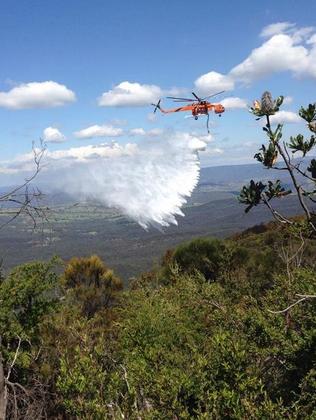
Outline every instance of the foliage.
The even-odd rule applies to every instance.
[[[315,137],[312,135],[309,140],[304,141],[304,136],[300,134],[295,137],[290,136],[290,140],[289,147],[293,152],[294,153],[301,151],[304,158],[305,157],[307,153],[311,151],[315,144]]]
[[[308,168],[306,169],[310,172],[311,172],[313,178],[316,178],[315,173],[316,175],[316,159],[312,159]]]
[[[121,329],[118,341],[122,370],[115,372],[112,379],[114,388],[113,397],[114,407],[119,407],[126,417],[159,418],[235,418],[273,416],[282,419],[282,408],[278,401],[273,402],[268,396],[261,380],[258,376],[253,353],[248,351],[249,345],[246,335],[241,335],[237,312],[231,310],[231,303],[223,288],[215,283],[206,283],[202,277],[180,275],[173,284],[154,290],[138,290],[131,293],[121,313]]]
[[[182,244],[177,247],[168,259],[166,255],[164,259],[164,264],[166,268],[164,275],[168,277],[172,274],[172,269],[175,268],[181,273],[193,274],[197,272],[201,273],[207,281],[213,281],[217,279],[225,262],[227,248],[224,242],[214,238],[199,238],[186,243]]]
[[[256,182],[252,180],[251,179],[249,186],[243,186],[243,187],[240,194],[238,198],[239,202],[240,202],[247,205],[245,212],[247,213],[253,206],[257,206],[261,201],[261,195],[264,190],[266,186],[266,185],[261,182]]]
[[[296,136],[291,136],[289,143],[285,142],[281,143],[283,126],[279,123],[274,131],[272,128],[270,117],[278,112],[283,102],[283,96],[280,96],[274,101],[269,91],[263,93],[261,101],[256,100],[249,111],[259,119],[265,117],[266,123],[263,129],[268,139],[268,144],[262,146],[259,152],[255,154],[254,158],[268,168],[272,168],[278,170],[284,170],[288,174],[294,190],[297,196],[299,204],[305,215],[306,224],[310,230],[309,234],[316,235],[316,216],[310,204],[315,202],[315,182],[316,172],[314,168],[313,159],[306,171],[301,169],[302,159],[298,162],[293,161],[293,156],[297,152],[301,152],[303,158],[312,151],[316,144],[315,136],[311,134],[310,138],[305,138],[301,133]],[[263,204],[267,206],[275,219],[279,222],[290,225],[294,223],[274,208],[269,201],[273,198],[278,198],[288,194],[291,192],[280,185],[279,179],[276,189],[271,180],[267,183],[270,187],[267,195],[264,184],[260,181],[255,183],[252,179],[249,185],[242,188],[239,198],[239,201],[247,206],[245,212],[258,205]],[[309,104],[307,108],[300,107],[299,114],[308,124],[309,131],[316,132],[316,104]],[[279,155],[285,166],[281,167],[276,165]],[[307,171],[312,172],[312,178],[308,175]],[[288,149],[292,150],[292,158]],[[301,178],[308,182],[303,183]]]
[[[267,148],[263,144],[260,150],[261,152],[254,155],[254,158],[258,160],[257,161],[261,162],[265,166],[269,168],[270,168],[276,163],[278,155],[278,152],[275,146],[271,143],[270,143]]]
[[[307,108],[300,107],[299,114],[307,123],[310,123],[316,120],[316,104],[309,104]]]
[[[253,418],[291,419],[310,418],[315,415],[316,309],[312,301],[306,301],[284,314],[271,314],[295,301],[297,293],[315,294],[315,242],[308,239],[299,265],[285,261],[282,254],[300,250],[300,237],[275,224],[260,229],[254,229],[226,241],[209,238],[196,239],[167,252],[160,265],[134,282],[132,289],[121,292],[117,278],[98,257],[72,259],[59,279],[46,264],[39,263],[18,267],[3,281],[2,290],[9,297],[7,309],[15,313],[15,318],[2,316],[2,327],[7,335],[29,337],[33,347],[22,344],[13,377],[32,391],[39,382],[45,391],[42,403],[49,418],[140,418],[149,419],[230,418],[234,419]],[[13,357],[17,342],[12,340],[12,348],[7,354],[9,362]],[[8,330],[4,327],[9,321],[12,329]],[[289,268],[292,274],[290,282],[287,274]],[[87,310],[87,300],[94,302]],[[28,306],[30,296],[33,304]]]
[[[42,263],[38,262],[30,263],[15,268],[11,272],[0,284],[0,323],[1,335],[6,338],[25,335],[25,338],[30,339],[35,335],[41,317],[53,309],[57,302],[56,288],[57,284],[57,275],[52,269],[55,264],[55,259],[48,263]]]
[[[0,351],[0,368],[5,376],[5,386],[11,392],[7,392],[7,417],[12,418],[18,410],[20,418],[26,419],[37,418],[46,412],[45,404],[46,387],[39,379],[37,372],[38,355],[41,350],[41,341],[39,332],[42,319],[55,311],[59,303],[58,278],[54,270],[58,259],[54,259],[48,263],[34,262],[17,267],[11,271],[8,276],[3,278],[0,284]]]
[[[123,285],[120,279],[114,275],[113,271],[107,268],[98,256],[94,255],[90,257],[80,258],[75,257],[71,259],[65,269],[63,280],[63,284],[68,291],[69,299],[72,299],[81,305],[83,313],[88,316],[93,316],[99,309],[111,306],[118,292],[122,289]]]

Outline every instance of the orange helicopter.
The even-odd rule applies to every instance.
[[[169,99],[173,99],[174,102],[192,102],[189,104],[176,108],[169,109],[165,110],[161,108],[160,104],[161,102],[161,98],[157,104],[150,104],[155,107],[154,112],[155,114],[158,108],[163,114],[178,112],[187,111],[191,111],[193,117],[196,121],[200,115],[207,115],[207,130],[209,133],[209,111],[213,111],[220,116],[225,110],[224,106],[219,103],[212,103],[207,100],[208,99],[224,92],[225,91],[221,91],[203,98],[198,97],[193,91],[192,94],[196,99],[189,98],[173,97],[166,97]]]

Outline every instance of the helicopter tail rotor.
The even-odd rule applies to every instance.
[[[154,113],[156,113],[157,109],[161,110],[160,103],[161,103],[161,99],[160,98],[157,104],[152,104],[154,103],[150,104],[155,107],[154,109]]]

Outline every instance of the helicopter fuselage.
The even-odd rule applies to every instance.
[[[192,106],[192,114],[195,118],[196,120],[199,115],[206,115],[210,112],[208,111],[213,111],[217,114],[222,114],[225,110],[225,108],[220,104],[213,104],[205,101],[200,103],[190,105]]]

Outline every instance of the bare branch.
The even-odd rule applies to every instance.
[[[15,353],[14,357],[8,369],[8,372],[6,378],[5,378],[7,382],[9,380],[11,373],[12,370],[15,364],[19,353],[21,342],[22,341],[20,337],[18,337],[18,344]]]
[[[41,147],[38,151],[35,147],[34,141],[32,145],[33,157],[33,158],[35,165],[35,169],[33,173],[30,177],[25,179],[24,183],[17,187],[11,191],[1,196],[0,197],[0,201],[7,201],[7,199],[11,196],[16,194],[17,192],[22,190],[33,181],[40,171],[41,169],[40,165],[43,157],[46,150],[46,147],[41,138],[40,143]]]
[[[16,383],[14,383],[7,380],[6,379],[6,384],[8,384],[11,388],[15,388],[16,387],[20,389],[21,389],[27,396],[29,392],[19,383],[14,382]]]
[[[271,205],[269,201],[266,197],[265,194],[261,194],[261,197],[265,205],[268,207],[276,221],[281,222],[279,223],[293,224],[293,222],[274,209]]]
[[[286,313],[292,308],[298,304],[304,301],[309,299],[316,298],[316,295],[307,295],[297,294],[295,295],[302,298],[299,299],[295,302],[290,305],[286,308],[282,310],[278,311],[267,310],[269,311],[268,312],[275,314],[279,314]]]
[[[14,206],[6,208],[8,214],[12,213],[11,217],[0,225],[0,229],[11,223],[17,218],[23,214],[27,215],[32,220],[34,229],[36,226],[36,221],[39,219],[47,220],[46,212],[48,209],[44,207],[40,206],[40,200],[42,199],[43,195],[39,189],[33,187],[30,190],[31,183],[39,173],[41,169],[41,164],[46,148],[41,139],[41,146],[39,149],[34,146],[34,142],[32,147],[34,164],[35,164],[35,169],[32,175],[24,180],[22,184],[14,188],[10,191],[0,196],[0,203],[11,204]]]
[[[312,181],[315,182],[315,179],[310,176],[306,174],[307,173],[303,171],[299,168],[299,164],[297,165],[292,165],[292,168],[296,170],[298,172],[303,176]]]
[[[308,299],[312,298],[316,298],[316,295],[302,294],[296,294],[296,296],[301,297]]]

